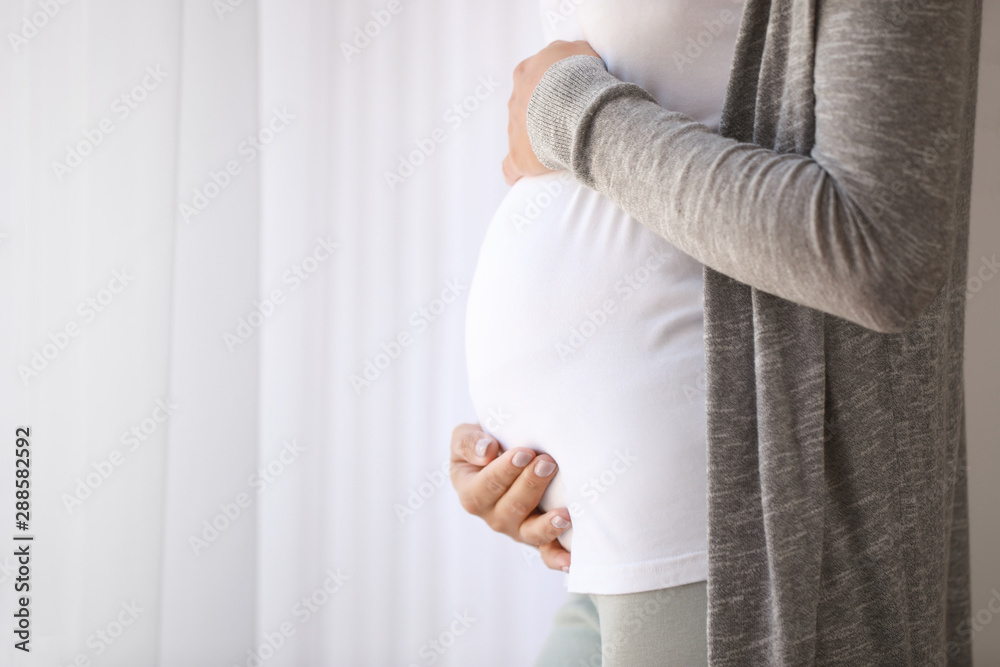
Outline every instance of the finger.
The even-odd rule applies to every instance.
[[[463,424],[456,428],[453,434],[451,446],[450,476],[452,485],[456,491],[462,506],[470,513],[479,516],[484,512],[492,509],[492,505],[482,506],[478,504],[483,496],[478,490],[477,478],[483,470],[499,453],[500,447],[497,441],[479,429],[478,424]]]
[[[514,124],[509,131],[509,151],[508,156],[512,169],[517,173],[519,177],[540,175],[552,171],[543,165],[538,158],[530,141],[526,127],[523,122]]]
[[[557,540],[538,548],[543,561],[549,568],[568,572],[571,560],[570,553],[562,547],[562,546]]]
[[[479,467],[485,466],[499,454],[499,443],[491,436],[482,430],[479,424],[469,424],[460,424],[453,432],[451,447],[451,462],[466,462]]]
[[[520,174],[514,164],[510,154],[508,153],[502,164],[502,169],[505,181],[507,185],[512,186],[519,180]]]
[[[527,518],[520,526],[520,541],[533,546],[540,546],[554,541],[572,525],[568,510],[564,508],[559,508],[543,513],[537,513]]]
[[[518,528],[523,519],[508,523],[504,523],[504,515],[498,515],[495,511],[496,504],[508,491],[514,482],[535,457],[535,453],[529,448],[516,448],[504,452],[475,475],[463,479],[464,488],[460,498],[467,510],[483,518],[492,529],[516,538]]]
[[[505,183],[509,186],[513,184],[511,171],[510,164],[510,157],[509,152],[504,158],[502,162],[502,173]]]
[[[573,43],[576,46],[578,51],[584,54],[589,55],[600,57],[598,53],[596,52],[588,41],[584,40],[578,40]]]
[[[511,527],[516,527],[517,539],[521,539],[521,526],[534,513],[545,491],[555,474],[557,467],[551,456],[542,453],[530,465],[526,466],[504,495],[497,502],[493,520],[503,527],[502,533]],[[552,540],[541,540],[534,544],[541,544]]]

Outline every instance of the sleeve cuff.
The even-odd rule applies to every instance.
[[[636,96],[658,103],[652,95],[636,84],[621,81],[608,72],[602,59],[592,55],[577,54],[558,61],[547,69],[529,99],[526,122],[529,141],[538,159],[545,167],[555,170],[572,169],[574,157],[581,154],[578,145],[585,133],[580,131],[603,104],[620,96]]]

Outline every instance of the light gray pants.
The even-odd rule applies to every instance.
[[[707,604],[706,581],[640,593],[618,595],[570,594],[568,600],[555,614],[552,629],[534,667],[705,667],[707,663]]]

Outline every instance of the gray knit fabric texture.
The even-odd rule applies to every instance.
[[[569,169],[580,182],[605,195],[665,239],[704,264],[708,447],[709,655],[713,667],[836,665],[971,666],[970,596],[963,377],[963,339],[973,138],[982,0],[747,0],[719,134],[657,104],[643,89],[612,77],[598,57],[573,55],[548,69],[528,104],[528,133],[537,156],[551,169]]]

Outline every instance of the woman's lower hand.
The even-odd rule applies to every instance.
[[[538,508],[538,503],[555,474],[557,467],[552,457],[545,454],[539,455],[529,448],[515,448],[501,453],[499,443],[481,430],[479,424],[461,424],[454,429],[451,442],[451,481],[465,510],[481,518],[494,530],[510,537],[519,542],[538,547],[543,560],[548,567],[565,571],[570,563],[570,555],[556,539],[571,525],[567,508],[559,508],[543,513]]]

